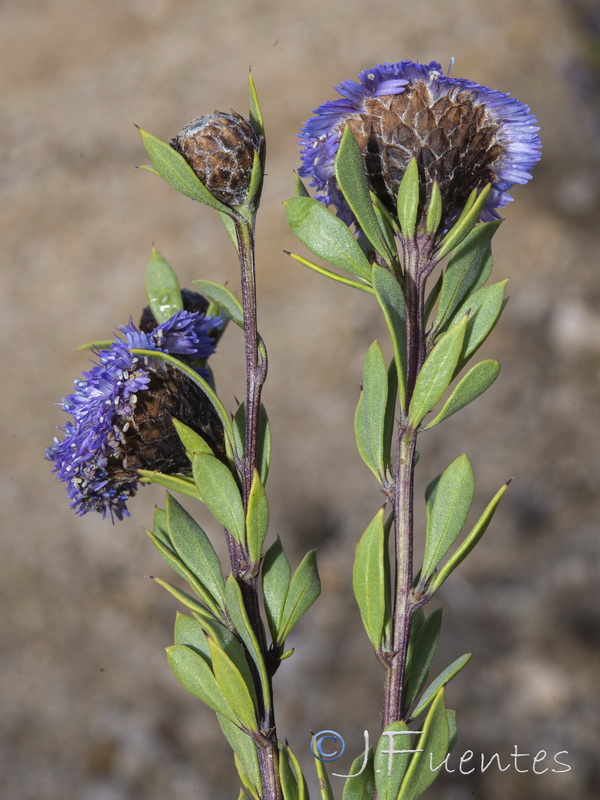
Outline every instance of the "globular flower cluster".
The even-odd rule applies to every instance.
[[[54,471],[67,485],[72,508],[81,515],[93,510],[119,519],[129,514],[125,501],[136,493],[139,477],[136,469],[142,468],[173,472],[181,471],[186,466],[185,453],[171,422],[171,417],[175,416],[196,429],[205,425],[206,419],[196,422],[199,406],[206,416],[206,401],[200,389],[173,367],[161,361],[131,353],[134,348],[168,353],[188,363],[209,357],[215,350],[211,334],[220,323],[220,318],[183,310],[147,332],[138,329],[131,321],[118,329],[124,338],[117,337],[108,350],[97,351],[98,362],[75,383],[75,392],[62,400],[62,409],[73,417],[62,429],[65,435],[46,450],[46,458],[55,464]]]
[[[303,149],[300,176],[310,178],[319,200],[336,208],[340,217],[350,224],[355,220],[335,180],[334,162],[344,129],[348,125],[360,145],[371,187],[391,213],[395,214],[398,187],[410,160],[417,158],[425,206],[429,198],[434,180],[439,183],[446,220],[462,208],[471,191],[491,182],[492,186],[481,214],[483,220],[498,218],[497,210],[513,200],[508,193],[513,185],[528,182],[531,168],[539,161],[541,147],[535,118],[527,106],[506,94],[490,89],[468,80],[448,77],[437,62],[426,64],[403,61],[392,64],[386,63],[360,73],[358,82],[346,80],[336,87],[342,99],[325,102],[314,111],[315,116],[305,123],[299,137]]]

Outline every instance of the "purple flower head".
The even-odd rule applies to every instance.
[[[108,350],[96,351],[98,361],[75,382],[75,392],[62,400],[62,409],[73,417],[62,429],[65,435],[46,450],[46,458],[55,463],[54,472],[67,483],[71,506],[80,516],[92,510],[120,519],[129,514],[125,501],[137,492],[139,468],[175,473],[185,470],[189,463],[171,422],[173,415],[194,428],[218,448],[222,438],[222,429],[212,408],[199,388],[176,369],[161,361],[132,354],[132,349],[143,349],[176,355],[187,363],[210,356],[215,350],[210,332],[222,323],[218,317],[211,318],[196,312],[180,311],[165,322],[155,326],[150,332],[141,331],[131,322],[119,328],[123,338],[117,337]]]
[[[508,95],[466,80],[448,77],[436,61],[427,65],[402,60],[396,64],[385,63],[360,73],[358,82],[345,80],[336,88],[342,99],[325,102],[314,111],[315,115],[304,124],[299,139],[303,149],[300,175],[311,179],[310,183],[317,191],[317,199],[336,208],[339,216],[348,223],[356,221],[337,184],[334,173],[334,162],[343,131],[348,125],[361,147],[371,187],[391,213],[395,214],[396,196],[401,179],[411,159],[417,158],[425,207],[428,203],[433,182],[437,181],[440,187],[446,221],[461,209],[472,189],[480,189],[489,182],[492,186],[481,214],[482,221],[498,218],[497,210],[513,200],[508,193],[514,184],[528,182],[531,168],[539,161],[541,147],[536,120],[527,106]]]

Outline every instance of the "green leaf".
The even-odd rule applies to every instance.
[[[263,656],[254,631],[250,622],[239,585],[233,575],[229,575],[226,584],[226,604],[229,615],[236,630],[256,666],[261,681],[263,697],[265,705],[269,706],[271,702],[270,686]]]
[[[453,252],[444,275],[437,315],[434,328],[439,329],[443,328],[446,321],[450,319],[455,311],[474,286],[489,259],[491,251],[491,240],[501,223],[501,220],[481,224],[474,228],[461,244]]]
[[[416,744],[415,749],[422,751],[414,753],[402,784],[397,800],[418,800],[439,774],[430,768],[430,760],[434,767],[442,763],[448,753],[449,737],[449,730],[445,702],[444,690],[440,689],[423,726],[423,731]]]
[[[308,787],[300,765],[297,758],[290,747],[286,744],[286,749],[292,770],[295,776],[298,789],[298,796],[299,800],[309,800]]]
[[[397,373],[400,379],[398,385],[401,408],[405,409],[406,395],[406,312],[404,295],[398,281],[390,271],[374,263],[372,274],[373,287],[384,316],[390,335],[393,347]]]
[[[291,573],[290,563],[285,555],[279,536],[267,551],[264,558],[262,568],[262,582],[265,610],[270,631],[273,640],[283,642],[279,635],[285,603],[290,585]]]
[[[378,224],[386,244],[387,249],[396,260],[398,253],[396,241],[396,236],[399,231],[397,224],[386,207],[372,190],[370,194],[373,207]]]
[[[208,190],[196,175],[183,156],[175,150],[172,146],[139,128],[144,146],[153,166],[155,172],[174,188],[181,193],[192,199],[200,202],[224,213],[229,213],[228,207],[216,199]]]
[[[310,194],[307,188],[297,173],[294,173],[295,183],[296,197],[310,197]]]
[[[269,517],[269,512],[267,496],[257,470],[255,469],[251,488],[248,500],[248,507],[246,517],[246,532],[249,556],[254,564],[259,564],[262,554],[262,548],[268,531]]]
[[[226,702],[232,710],[238,722],[248,731],[256,732],[259,728],[256,718],[255,705],[248,686],[242,674],[233,661],[214,639],[208,639],[213,670],[216,682]]]
[[[336,282],[343,284],[370,294],[374,294],[370,285],[359,283],[343,276],[337,274],[302,257],[294,253],[284,250],[284,252],[297,262],[322,275]]]
[[[316,600],[320,593],[321,587],[316,562],[316,551],[312,550],[307,553],[294,573],[290,583],[282,614],[282,621],[277,643],[281,645],[298,622]]]
[[[383,436],[383,460],[385,465],[391,465],[392,450],[397,412],[398,382],[396,364],[392,359],[388,369],[388,388]]]
[[[254,129],[260,136],[264,137],[265,134],[263,117],[255,85],[251,71],[249,71],[248,78],[248,85],[249,93],[248,97],[249,107],[249,115],[251,124]]]
[[[421,580],[425,581],[434,571],[444,556],[456,540],[466,521],[473,500],[475,484],[472,468],[467,456],[462,454],[440,476],[427,508],[427,517],[425,551],[421,576]]]
[[[210,616],[211,618],[215,618],[215,613],[209,609],[208,604],[204,605],[198,601],[186,592],[174,585],[157,577],[153,577],[154,582],[159,585],[167,591],[183,605],[197,613],[202,617]]]
[[[414,427],[418,426],[426,415],[437,403],[443,395],[451,381],[461,353],[466,332],[467,317],[449,329],[438,341],[425,361],[417,378],[409,410],[409,424]]]
[[[170,539],[176,551],[184,563],[207,589],[221,607],[224,605],[225,583],[222,572],[222,566],[219,558],[205,532],[178,502],[171,495],[167,493],[166,501],[167,527]]]
[[[404,721],[396,721],[387,726],[383,732],[377,746],[374,763],[375,771],[375,780],[379,800],[397,800],[399,790],[410,759],[410,753],[401,751],[413,749],[408,727]]]
[[[416,158],[413,157],[408,165],[400,183],[397,200],[397,212],[400,225],[404,237],[413,237],[415,230],[419,207],[420,194],[419,177],[419,172]]]
[[[493,517],[497,507],[501,499],[509,486],[510,480],[500,488],[468,535],[444,566],[434,578],[430,587],[430,591],[434,593],[438,590],[450,574],[453,572],[472,550],[482,537]]]
[[[195,619],[177,611],[174,633],[174,643],[177,645],[184,645],[191,648],[210,662],[210,652],[206,636],[201,624]]]
[[[190,648],[184,645],[174,645],[166,649],[169,666],[177,679],[184,687],[188,691],[216,712],[233,722],[237,722],[231,709],[223,696],[210,666],[203,657]]]
[[[324,762],[320,759],[315,757],[314,759],[315,769],[317,774],[319,785],[320,796],[321,800],[335,800],[332,788],[330,783],[328,774]]]
[[[278,741],[279,749],[279,772],[281,785],[283,796],[283,800],[299,800],[299,794],[298,785],[290,764],[288,752],[284,744]]]
[[[166,522],[166,511],[155,506],[153,535],[172,550],[173,550],[173,546],[168,534]]]
[[[147,470],[138,469],[138,473],[143,481],[162,486],[167,489],[198,500],[199,496],[195,484],[190,480],[180,476],[168,475],[163,473]]]
[[[463,304],[455,316],[455,320],[461,318],[468,313],[467,328],[459,361],[457,371],[465,364],[487,338],[497,323],[503,309],[504,292],[507,280],[483,287],[472,294]],[[458,323],[452,325],[456,327]]]
[[[442,618],[442,608],[432,612],[424,622],[416,638],[411,656],[406,689],[406,707],[410,708],[417,698],[425,685],[431,665],[436,654],[439,642]]]
[[[448,753],[452,752],[457,742],[458,734],[456,719],[456,711],[447,709],[447,716],[449,731],[449,740]]]
[[[215,457],[205,454],[197,454],[193,460],[193,473],[199,497],[209,509],[213,515],[232,535],[238,543],[244,545],[245,524],[243,504],[239,488],[229,469]]]
[[[236,757],[236,765],[240,779],[247,792],[243,794],[244,799],[250,796],[256,800],[261,796],[260,786],[262,786],[256,748],[251,737],[237,726],[225,717],[217,713],[217,719],[224,735],[233,750]]]
[[[239,301],[227,287],[215,282],[203,279],[191,281],[198,291],[218,306],[219,310],[225,313],[230,320],[239,327],[243,329],[244,325],[243,316],[243,308]]]
[[[309,197],[296,197],[284,203],[288,223],[299,240],[314,254],[325,261],[359,278],[370,278],[371,266],[350,230],[345,223],[331,212],[320,202]]]
[[[491,184],[487,184],[477,196],[471,206],[467,205],[453,226],[442,240],[437,257],[440,261],[443,258],[455,248],[466,238],[478,221],[484,204],[491,188]]]
[[[385,624],[390,612],[390,587],[386,579],[385,556],[388,543],[384,523],[385,505],[377,513],[363,534],[356,548],[353,572],[353,589],[366,632],[376,651],[380,651]]]
[[[386,243],[374,210],[362,154],[359,146],[350,129],[346,126],[340,142],[334,164],[335,175],[337,183],[353,213],[360,227],[377,252],[381,254],[390,266],[393,260]]]
[[[351,776],[346,779],[342,794],[342,800],[372,800],[375,790],[375,781],[372,748],[369,748],[367,762],[363,770],[364,758],[364,754],[359,755],[353,762],[348,774]]]
[[[457,659],[442,672],[430,685],[424,693],[419,702],[416,708],[412,713],[410,718],[414,719],[422,713],[430,704],[434,699],[441,688],[445,686],[454,676],[464,668],[471,658],[473,654],[467,653]]]
[[[376,340],[368,350],[364,362],[362,390],[355,416],[355,429],[357,446],[362,459],[380,482],[384,476],[387,466],[384,461],[387,401],[388,397],[388,367],[379,345]]]
[[[211,455],[214,455],[213,450],[202,437],[202,436],[191,428],[172,416],[173,424],[190,460],[190,462],[195,454],[203,453]]]
[[[265,485],[268,477],[270,464],[272,444],[271,431],[267,412],[263,404],[261,404],[259,416],[258,457],[257,456],[259,474],[261,482]],[[246,425],[245,402],[242,402],[238,408],[233,420],[233,428],[237,452],[242,455],[245,451],[245,437]]]
[[[231,423],[228,414],[220,400],[212,388],[193,368],[188,366],[178,359],[166,353],[159,351],[146,350],[139,348],[132,348],[131,353],[151,359],[156,359],[164,362],[172,366],[183,374],[199,387],[206,396],[215,410],[223,426],[225,434],[226,445],[230,448],[233,437],[233,433]],[[141,473],[146,471],[138,470]]]
[[[153,247],[147,267],[146,278],[146,290],[148,302],[154,317],[159,324],[165,322],[177,312],[183,309],[183,305],[179,281],[174,271],[166,259]]]
[[[146,531],[159,553],[168,565],[187,582],[194,592],[206,606],[216,615],[220,615],[221,611],[220,604],[214,597],[204,584],[199,580],[185,563],[181,560],[170,541],[167,543],[163,541],[153,533]],[[197,606],[195,599],[193,607]],[[186,605],[190,604],[184,601]]]
[[[428,234],[433,235],[437,232],[442,218],[443,209],[441,193],[438,182],[434,181],[431,191],[431,195],[426,218],[426,230]]]
[[[110,340],[97,340],[80,345],[75,348],[76,351],[83,351],[92,349],[95,350],[103,350],[110,349],[113,343],[114,343],[114,339]]]
[[[434,420],[423,429],[428,430],[446,419],[470,403],[486,391],[495,381],[500,371],[500,363],[494,360],[485,360],[474,365],[454,388],[450,396]]]

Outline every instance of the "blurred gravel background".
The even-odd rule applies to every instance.
[[[270,490],[273,522],[295,564],[309,547],[318,546],[324,595],[296,631],[297,654],[283,666],[276,683],[280,728],[310,771],[309,730],[335,729],[345,737],[352,757],[361,750],[363,729],[377,735],[381,675],[362,630],[349,587],[354,544],[381,501],[376,486],[355,451],[351,428],[364,351],[381,330],[374,304],[293,264],[281,251],[295,248],[280,202],[292,194],[297,155],[295,133],[314,107],[333,96],[332,85],[382,60],[456,60],[453,73],[513,94],[530,105],[541,122],[544,156],[531,185],[519,189],[496,240],[496,280],[509,276],[511,301],[485,352],[503,361],[502,375],[489,394],[423,441],[419,493],[429,480],[465,449],[477,476],[476,514],[508,476],[516,477],[486,539],[444,589],[445,615],[439,669],[467,650],[475,658],[447,692],[450,705],[459,710],[459,752],[500,753],[506,763],[516,744],[522,753],[568,751],[569,773],[533,775],[529,758],[507,771],[444,776],[426,796],[446,800],[594,799],[600,796],[599,460],[600,282],[598,275],[600,145],[598,2],[445,0],[305,0],[301,4],[268,0],[61,0],[0,2],[2,114],[2,342],[6,385],[1,394],[2,472],[0,787],[1,800],[234,800],[237,785],[228,750],[210,713],[188,696],[168,671],[162,647],[170,643],[176,602],[144,576],[169,573],[143,532],[162,493],[147,488],[131,503],[132,518],[117,525],[70,513],[64,492],[41,455],[64,416],[56,405],[88,361],[73,346],[109,335],[144,305],[144,270],[152,242],[172,262],[184,283],[201,276],[237,285],[236,266],[228,240],[213,213],[176,194],[152,175],[132,169],[146,160],[133,122],[168,140],[191,118],[218,109],[246,112],[246,72],[251,64],[265,112],[269,146],[268,174],[258,241],[261,330],[270,348],[271,369],[265,397],[276,439]],[[243,390],[240,339],[232,329],[213,363],[223,398],[230,409]]]

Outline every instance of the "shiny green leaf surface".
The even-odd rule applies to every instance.
[[[168,262],[154,247],[147,266],[146,277],[146,292],[149,306],[155,319],[159,324],[165,322],[177,312],[183,309],[180,284],[176,274]]]

